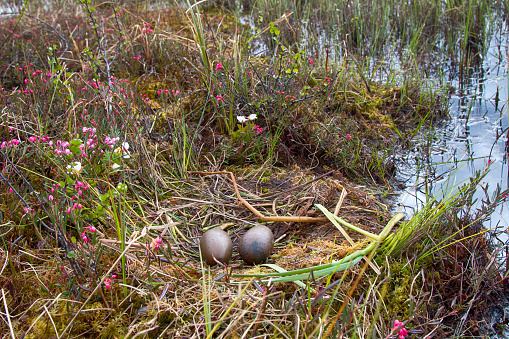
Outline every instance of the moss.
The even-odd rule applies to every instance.
[[[418,285],[422,283],[422,279],[419,277],[414,283],[415,275],[413,271],[406,262],[393,262],[391,265],[391,275],[385,300],[388,320],[396,318],[406,319],[413,315],[409,314],[410,310],[410,305],[409,300],[412,283]],[[413,293],[417,290],[414,288]]]

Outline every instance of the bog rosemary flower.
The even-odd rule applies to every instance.
[[[154,239],[153,239],[151,243],[151,247],[155,250],[159,250],[159,249],[162,245],[163,240],[161,239],[163,238],[158,237]]]
[[[398,320],[395,320],[394,323],[393,330],[398,330],[397,335],[398,333],[398,339],[404,339],[408,334],[408,330],[405,328],[403,323]]]

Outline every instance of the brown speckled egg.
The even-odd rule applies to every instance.
[[[239,252],[243,260],[248,264],[259,264],[264,262],[272,253],[274,242],[274,238],[272,232],[268,227],[259,225],[254,227],[244,234],[239,245]]]
[[[233,245],[231,240],[228,234],[218,226],[209,230],[204,233],[200,240],[199,244],[203,259],[208,265],[213,266],[217,264],[214,258],[221,263],[226,264],[230,261],[232,255]]]

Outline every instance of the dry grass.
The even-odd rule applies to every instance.
[[[0,330],[4,337],[55,338],[312,338],[338,337],[353,338],[395,337],[394,320],[403,320],[412,337],[441,337],[486,332],[487,326],[473,326],[471,322],[487,319],[486,309],[472,310],[472,304],[489,304],[501,296],[506,281],[497,271],[494,249],[481,228],[482,221],[504,200],[507,192],[500,192],[472,222],[462,208],[471,206],[476,183],[447,203],[431,202],[418,216],[397,226],[395,234],[376,243],[351,230],[340,230],[324,218],[316,203],[370,234],[379,235],[391,221],[390,202],[384,197],[391,192],[394,147],[404,147],[426,122],[444,113],[441,98],[416,86],[370,81],[354,59],[306,61],[293,45],[279,55],[251,56],[241,43],[250,37],[230,12],[213,11],[194,17],[202,19],[204,37],[201,43],[189,12],[177,7],[154,10],[138,2],[122,5],[118,17],[111,3],[95,3],[95,9],[64,0],[51,14],[28,4],[28,15],[4,17],[0,24],[2,81],[0,122],[0,168],[0,289]],[[269,225],[277,241],[268,266],[246,266],[237,255],[237,244],[247,229],[260,223]],[[204,230],[217,226],[225,227],[233,240],[235,254],[228,266],[208,268],[201,261],[197,244]],[[362,262],[319,278],[314,268],[365,251]],[[306,279],[275,283],[268,278],[248,278],[249,274],[270,274],[276,269],[289,271],[312,268]],[[275,38],[274,28],[267,23],[257,39]],[[255,122],[238,123],[236,116],[258,114]],[[290,28],[289,13],[275,22]],[[98,32],[87,22],[91,17],[98,21]],[[286,72],[287,63],[299,71]],[[72,171],[78,160],[82,169]],[[386,250],[395,243],[398,250]]]

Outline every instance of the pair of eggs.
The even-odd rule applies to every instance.
[[[268,227],[260,225],[252,228],[242,237],[239,246],[239,252],[242,259],[248,264],[259,264],[265,261],[272,253],[274,242],[272,231]],[[231,259],[233,248],[233,244],[228,234],[218,226],[205,232],[201,238],[199,244],[202,256],[204,260],[208,265],[212,266],[216,264],[216,260],[226,265]]]

